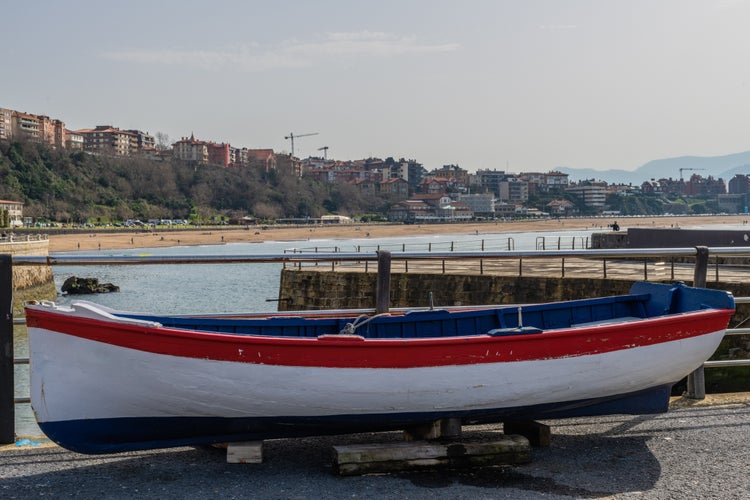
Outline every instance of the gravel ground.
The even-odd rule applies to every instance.
[[[332,445],[401,439],[399,433],[369,434],[288,440],[271,440],[264,443],[264,464],[257,465],[226,464],[225,451],[204,446],[100,456],[79,455],[53,446],[15,446],[0,448],[0,498],[163,498],[268,498],[291,499],[347,498],[470,499],[497,498],[519,499],[552,498],[653,498],[664,499],[747,498],[750,487],[750,404],[745,400],[715,404],[678,407],[666,414],[650,416],[613,416],[544,422],[552,426],[552,446],[532,449],[532,461],[528,465],[467,470],[375,475],[342,478],[331,474]],[[490,437],[500,431],[499,426],[464,427],[466,437]]]

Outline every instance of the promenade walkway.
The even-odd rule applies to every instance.
[[[682,281],[691,282],[694,276],[695,262],[685,262],[650,259],[612,259],[543,257],[545,258],[521,259],[517,258],[462,260],[420,260],[406,261],[393,259],[390,270],[394,273],[481,274],[486,275],[544,277],[576,277],[636,280],[644,279],[654,281]],[[707,282],[717,281],[742,283],[750,280],[750,265],[722,261],[718,267],[712,259],[708,268]],[[374,263],[340,262],[335,264],[303,265],[304,270],[371,272],[376,272],[377,268]]]

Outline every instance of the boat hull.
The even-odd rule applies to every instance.
[[[63,325],[39,316],[30,322],[31,397],[40,427],[52,440],[69,449],[85,453],[103,453],[194,444],[268,438],[400,429],[440,418],[459,418],[466,423],[535,418],[541,419],[616,413],[653,413],[666,411],[671,385],[696,368],[719,346],[730,312],[711,310],[644,321],[571,329],[535,341],[544,343],[530,348],[534,340],[509,337],[474,336],[455,339],[415,339],[372,342],[354,337],[296,339],[284,347],[267,339],[226,339],[226,350],[202,350],[204,338],[200,333],[180,341],[157,327],[113,324],[86,318],[69,320]],[[138,336],[157,338],[146,348]],[[99,339],[105,330],[110,343]]]

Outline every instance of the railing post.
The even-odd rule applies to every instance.
[[[377,251],[378,261],[378,265],[376,283],[376,314],[385,313],[389,311],[390,301],[390,289],[391,267],[391,253],[385,250],[381,251]]]
[[[693,286],[696,287],[702,288],[706,286],[709,258],[708,247],[700,246],[696,248],[696,260],[695,264]]]
[[[13,328],[13,291],[12,268],[12,256],[8,254],[0,254],[0,444],[9,444],[15,442],[15,403]]]
[[[674,280],[675,276],[674,272],[674,268],[675,260],[673,256],[671,259],[670,270],[671,268],[671,280]]]
[[[719,256],[717,255],[715,259],[715,281],[718,282],[719,280]]]
[[[696,259],[694,273],[693,286],[702,288],[706,286],[707,273],[709,260],[709,255],[708,248],[704,246],[700,246],[696,248]],[[703,364],[687,376],[687,390],[686,397],[693,399],[705,399],[705,377]]]

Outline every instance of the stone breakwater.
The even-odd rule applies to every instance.
[[[7,238],[0,242],[0,253],[10,254],[14,256],[24,255],[45,256],[49,255],[49,240],[44,236],[40,235],[18,236],[12,241]],[[13,266],[13,281],[15,290],[22,290],[30,288],[50,284],[53,280],[53,273],[50,266]]]

